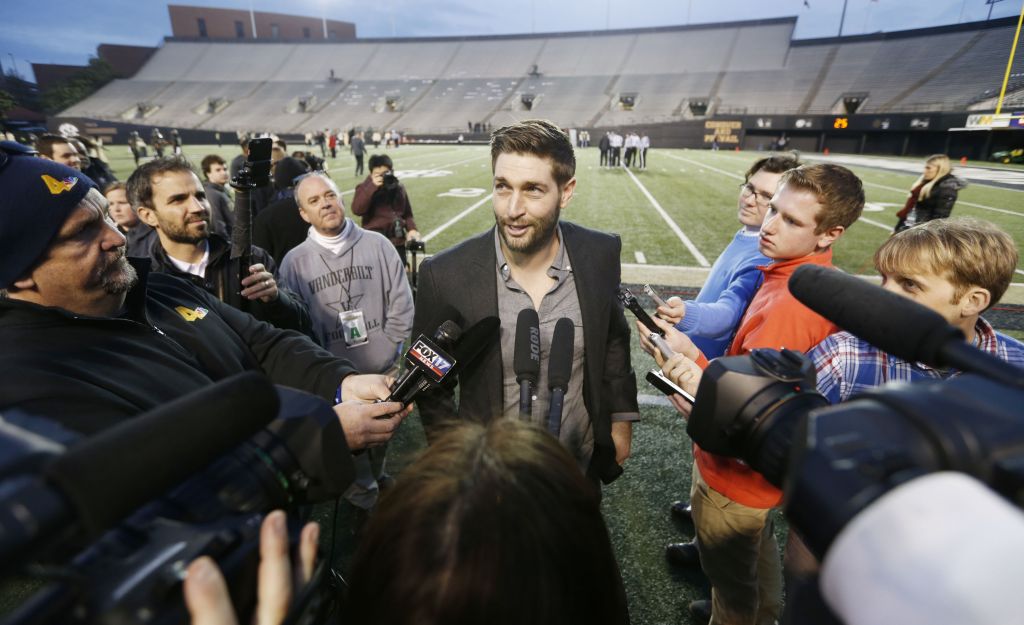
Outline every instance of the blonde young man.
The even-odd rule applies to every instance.
[[[961,329],[967,340],[982,350],[1018,366],[1024,366],[1024,344],[997,332],[981,315],[999,301],[1011,282],[1018,259],[1017,247],[1010,236],[991,223],[975,219],[936,219],[901,232],[886,241],[874,254],[874,264],[882,279],[883,288],[914,300],[940,314],[951,324]],[[857,393],[888,382],[950,377],[959,373],[954,370],[939,370],[920,363],[908,362],[886,353],[847,332],[839,332],[828,337],[809,353],[817,369],[817,389],[833,403],[844,401]]]

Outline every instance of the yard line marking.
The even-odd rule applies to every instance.
[[[628,168],[623,168],[663,219],[691,253],[701,266],[706,267],[710,266],[710,264],[693,243],[678,226],[661,206],[653,196]]]
[[[649,406],[663,406],[668,407],[673,405],[667,396],[660,396],[645,394],[638,394],[637,396],[638,404]]]
[[[635,256],[637,263],[642,264],[647,264],[647,261],[645,256],[643,252],[639,251],[635,251]]]
[[[1024,213],[983,205],[958,199],[956,204],[970,206],[1020,217],[1024,217]],[[893,191],[906,195],[910,191],[907,189],[901,189],[889,186],[864,181],[865,186],[870,186]]]
[[[663,151],[662,155],[682,161],[687,162],[700,168],[706,168],[721,174],[738,179],[743,180],[743,176],[741,175],[730,172],[690,159],[671,154]]]
[[[887,231],[893,230],[893,227],[861,216],[858,220],[858,222],[864,222],[874,226],[878,227]]]
[[[491,199],[493,193],[488,195],[443,224],[423,237],[423,242],[428,242],[453,225],[468,215],[473,211]]]

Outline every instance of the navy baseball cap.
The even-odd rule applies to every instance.
[[[81,172],[56,162],[35,156],[4,144],[0,149],[0,288],[7,288],[29,270],[43,254],[68,217],[90,190],[97,185]]]

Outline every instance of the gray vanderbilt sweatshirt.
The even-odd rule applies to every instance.
[[[280,268],[280,282],[303,298],[309,309],[316,335],[324,347],[336,355],[349,360],[360,373],[382,373],[395,365],[401,354],[401,349],[411,330],[414,313],[413,299],[403,263],[393,244],[380,234],[364,230],[348,219],[342,250],[336,254],[310,237],[286,254]],[[368,341],[351,345],[361,339],[354,335],[353,315],[361,311]]]

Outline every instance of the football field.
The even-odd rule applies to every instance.
[[[597,148],[577,150],[577,193],[562,218],[622,236],[623,283],[651,282],[667,293],[690,293],[702,284],[708,268],[737,231],[736,202],[744,171],[761,153],[651,149],[646,171],[599,168]],[[669,518],[668,507],[673,500],[688,497],[692,457],[683,419],[642,378],[655,363],[638,348],[634,333],[633,365],[638,374],[642,421],[635,426],[631,456],[620,479],[603,489],[603,508],[627,590],[633,624],[691,623],[686,604],[708,592],[699,571],[675,570],[664,561],[663,549],[666,542],[683,540],[692,534],[692,526]],[[490,197],[491,173],[487,146],[406,146],[388,151],[394,160],[397,174],[408,190],[421,233],[426,237],[427,253],[437,253],[493,225]],[[868,205],[863,216],[839,242],[835,251],[836,265],[860,276],[873,274],[871,254],[890,234],[911,183],[917,178],[913,173],[876,167],[870,159],[852,167],[865,183]],[[962,192],[953,214],[989,219],[1009,232],[1019,244],[1024,241],[1024,192],[974,183]],[[388,468],[396,477],[426,443],[415,411],[403,424],[390,446]],[[324,525],[334,558],[344,569],[356,543],[347,528],[352,512],[343,508],[332,533],[330,506],[318,508],[317,517]],[[347,202],[362,177],[353,176],[354,159],[345,151],[327,163]],[[125,180],[134,166],[125,146],[113,146],[107,150],[118,177]],[[215,151],[229,160],[238,152],[234,146],[186,146],[185,155],[197,166],[204,155]],[[1024,272],[1019,271],[1004,301],[1024,303]],[[786,524],[780,513],[775,533],[784,538]]]
[[[668,285],[700,287],[707,269],[739,228],[735,216],[738,187],[748,166],[764,153],[696,150],[649,150],[647,170],[601,169],[597,148],[577,150],[577,193],[562,217],[589,227],[619,234],[622,238],[623,280],[628,283],[647,282]],[[493,222],[490,201],[490,161],[487,146],[416,145],[387,151],[394,160],[397,174],[409,192],[417,223],[426,241],[428,254],[436,253],[488,228]],[[872,253],[890,233],[915,174],[870,166],[873,157],[858,156],[852,168],[864,181],[868,204],[862,217],[835,246],[835,264],[850,273],[873,275]],[[961,192],[953,216],[972,216],[992,221],[1010,233],[1017,242],[1024,242],[1024,183],[1017,189],[973,183]],[[361,178],[354,177],[354,158],[340,150],[337,158],[327,160],[329,171],[348,199]],[[216,151],[229,160],[237,153],[233,146],[185,146],[185,154],[196,166],[204,155]],[[119,177],[125,179],[133,167],[126,146],[108,147],[111,163]],[[1007,295],[1006,302],[1024,303],[1024,271],[1018,269],[1014,286]],[[803,157],[808,163],[823,158],[820,154]],[[1024,173],[1010,171],[1005,174],[1024,178]],[[894,159],[876,159],[880,167]]]

